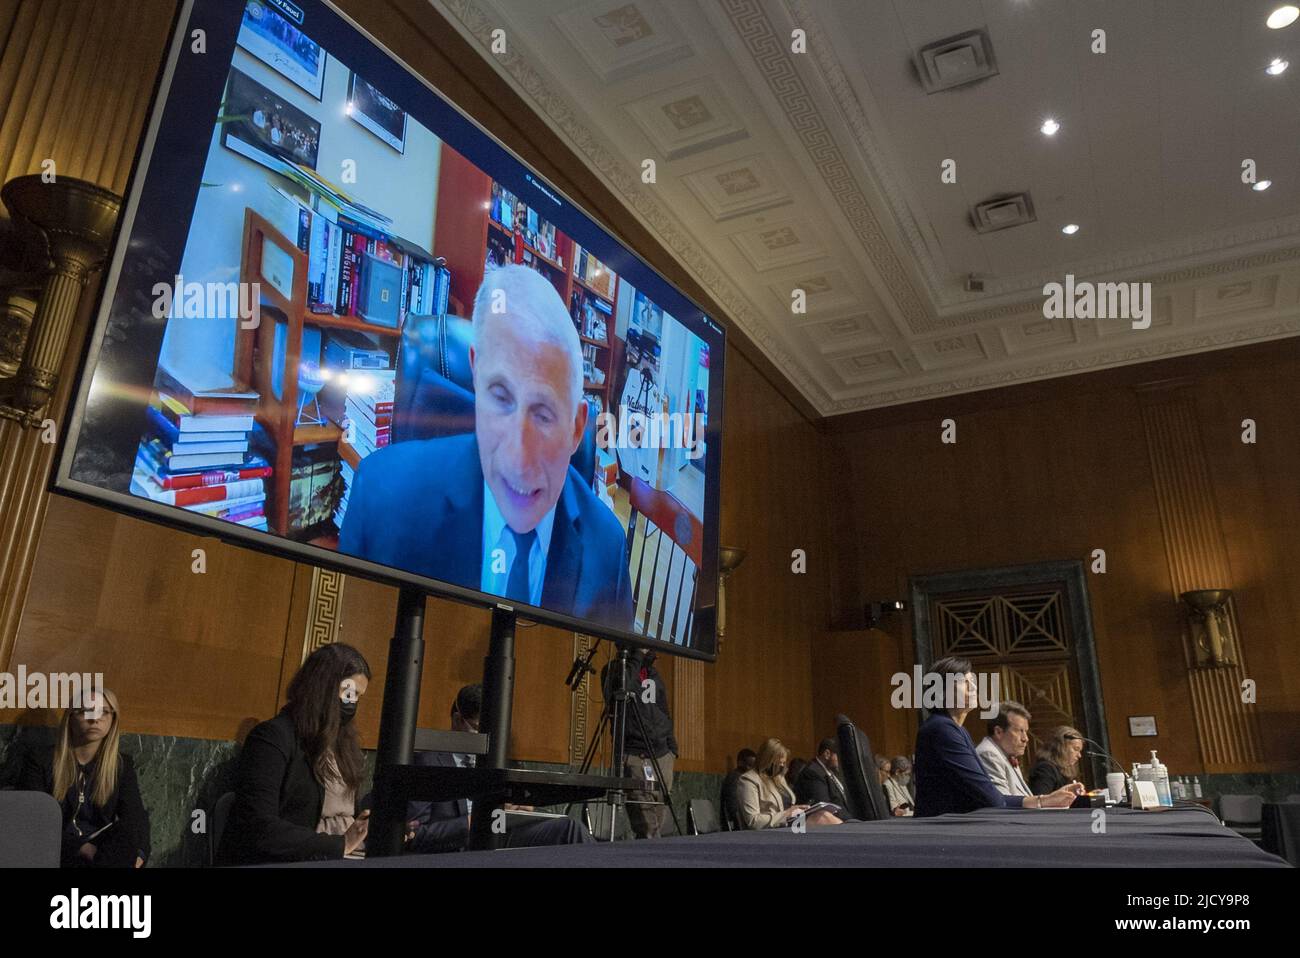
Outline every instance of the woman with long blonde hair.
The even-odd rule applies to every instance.
[[[787,781],[790,752],[778,738],[768,738],[760,748],[755,767],[741,775],[738,784],[738,794],[741,817],[747,829],[760,829],[785,826],[800,813],[808,810],[809,806],[798,804],[794,793]],[[842,820],[824,809],[807,817],[807,825],[839,824]]]
[[[87,692],[82,702],[64,711],[52,752],[28,754],[18,784],[19,789],[46,791],[62,804],[64,825],[61,860],[65,867],[142,867],[150,854],[149,818],[142,802],[133,760],[120,751],[120,711],[116,695],[105,688],[101,694]]]

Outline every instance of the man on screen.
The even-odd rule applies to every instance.
[[[355,474],[338,549],[354,556],[564,614],[631,630],[632,604],[622,525],[568,462],[583,438],[590,410],[583,398],[582,354],[578,335],[558,293],[544,277],[528,267],[509,265],[487,272],[472,309],[474,343],[469,352],[475,399],[475,431],[471,434],[400,443],[366,456]]]

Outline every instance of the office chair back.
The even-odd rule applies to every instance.
[[[879,781],[874,756],[868,738],[843,714],[837,717],[837,731],[840,750],[840,760],[850,812],[854,818],[862,820],[878,820],[890,817],[882,786]]]
[[[403,328],[398,355],[391,439],[392,443],[464,434],[475,430],[473,382],[468,353],[473,342],[472,320],[453,315],[435,316],[409,315]],[[570,462],[590,489],[595,475],[597,422],[595,416],[590,416],[583,437]]]
[[[215,864],[221,839],[229,819],[236,795],[233,791],[221,795],[213,807],[209,827],[209,865]]]
[[[1228,826],[1237,826],[1258,827],[1261,821],[1263,801],[1261,796],[1245,794],[1231,794],[1220,796],[1220,816]]]
[[[625,555],[632,577],[634,624],[639,633],[664,640],[686,643],[689,639],[693,622],[694,600],[702,554],[703,523],[671,494],[654,488],[639,478],[630,479],[629,497],[631,509],[627,532]]]
[[[62,824],[62,810],[60,804],[49,793],[33,791],[0,791],[0,868],[57,868],[60,864]]]
[[[707,799],[698,798],[689,800],[688,809],[689,830],[692,835],[698,835],[714,833],[721,830],[717,815],[712,802]]]

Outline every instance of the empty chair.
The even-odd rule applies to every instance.
[[[718,818],[713,804],[710,800],[698,798],[690,800],[688,807],[688,815],[690,834],[695,835],[710,834],[721,830]]]
[[[62,810],[60,804],[49,793],[34,791],[0,791],[0,868],[58,868],[60,864],[62,826]]]
[[[217,852],[232,807],[235,799],[235,793],[231,791],[225,793],[219,797],[212,810],[208,829],[209,839],[209,865],[215,864]]]
[[[1222,795],[1219,800],[1220,804],[1220,816],[1227,826],[1242,835],[1254,841],[1261,837],[1261,823],[1263,800],[1259,795]]]
[[[874,820],[890,818],[888,807],[877,773],[875,757],[871,749],[869,739],[843,714],[836,717],[840,748],[840,760],[850,812],[854,818],[862,820]]]

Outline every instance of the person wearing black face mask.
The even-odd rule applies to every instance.
[[[654,665],[656,654],[653,650],[632,649],[629,654],[624,686],[635,694],[629,701],[624,741],[626,756],[625,775],[647,781],[647,790],[627,793],[627,814],[636,838],[658,838],[669,815],[668,805],[662,804],[663,792],[649,782],[655,773],[651,757],[656,758],[667,790],[672,788],[674,760],[678,753],[673,724],[668,708],[667,693],[661,677]],[[602,670],[602,687],[605,701],[609,702],[614,692],[619,659],[615,658]]]
[[[248,864],[336,859],[363,849],[368,827],[368,811],[357,811],[357,790],[363,778],[363,758],[353,718],[370,679],[370,669],[361,653],[349,645],[334,643],[320,648],[309,657],[289,684],[286,705],[278,716],[255,727],[246,740],[239,759],[234,803],[218,849],[217,864]]]

